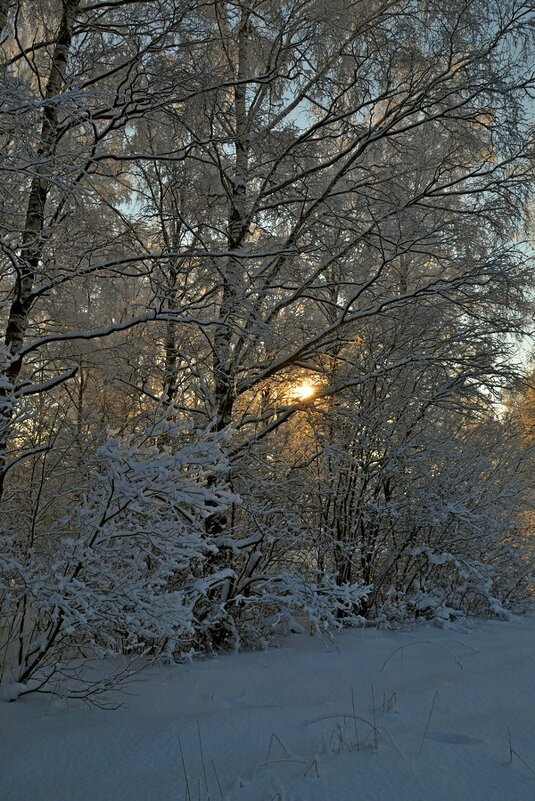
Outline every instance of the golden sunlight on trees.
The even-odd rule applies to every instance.
[[[318,388],[316,385],[311,382],[304,382],[299,384],[292,388],[291,394],[295,399],[304,401],[312,399],[317,394]]]
[[[11,620],[1,663],[26,682],[62,654],[81,647],[148,653],[189,653],[264,643],[273,621],[299,614],[318,630],[367,618],[376,622],[522,609],[528,583],[517,535],[533,484],[529,449],[510,420],[494,412],[518,377],[512,344],[532,314],[533,248],[524,238],[533,183],[533,19],[525,4],[514,0],[418,0],[407,4],[361,0],[252,0],[245,2],[22,0],[0,4],[0,453],[1,542],[0,620]],[[106,617],[116,570],[129,601],[117,600],[103,646],[97,620]],[[129,609],[149,609],[133,640],[126,637]],[[148,613],[161,602],[167,611],[160,622]],[[82,601],[95,606],[94,616],[81,611]]]

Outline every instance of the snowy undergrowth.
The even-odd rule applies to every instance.
[[[293,617],[298,612],[313,632],[337,628],[341,614],[346,623],[360,622],[359,604],[368,589],[357,582],[338,582],[328,572],[314,579],[294,566],[256,568],[252,576],[240,566],[240,553],[258,545],[230,538],[214,520],[223,518],[236,497],[227,486],[228,461],[222,447],[228,433],[195,432],[186,424],[175,424],[162,420],[136,436],[108,440],[99,447],[91,467],[91,488],[72,490],[72,508],[43,530],[19,524],[15,514],[0,529],[0,692],[12,700],[37,690],[93,699],[138,671],[139,657],[165,661],[223,650],[264,646],[281,627],[291,628]],[[129,655],[133,662],[103,679],[92,682],[84,668],[84,659]]]
[[[535,619],[530,617],[512,622],[480,622],[469,629],[439,629],[428,626],[396,633],[366,629],[340,632],[333,646],[302,634],[285,638],[278,649],[221,657],[195,663],[152,667],[118,696],[123,706],[112,713],[71,702],[29,696],[17,704],[0,704],[0,796],[3,801],[224,801],[438,801],[532,801],[535,793]]]
[[[139,658],[166,661],[216,653],[267,647],[278,634],[301,628],[326,636],[336,629],[366,622],[397,627],[417,618],[432,619],[442,625],[466,615],[489,614],[504,618],[526,606],[532,566],[527,554],[510,544],[513,521],[493,503],[477,514],[466,509],[425,511],[415,531],[398,515],[376,527],[364,527],[377,561],[373,571],[364,570],[366,549],[355,530],[343,547],[338,539],[315,541],[315,527],[302,521],[244,516],[245,501],[230,489],[228,444],[233,432],[197,431],[192,425],[162,419],[135,435],[112,438],[101,444],[86,467],[85,479],[55,500],[45,518],[38,515],[38,502],[29,518],[20,517],[16,504],[3,516],[0,533],[0,692],[13,699],[39,690],[92,699],[137,671]],[[129,656],[135,664],[94,683],[87,678],[84,659]],[[497,522],[493,528],[488,521],[491,512]],[[388,541],[395,530],[397,544]],[[425,529],[424,518],[434,523]],[[447,538],[455,530],[455,543]]]

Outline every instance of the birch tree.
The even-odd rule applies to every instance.
[[[4,179],[2,238],[2,322],[4,333],[2,430],[10,430],[14,404],[21,397],[51,389],[74,376],[77,365],[61,356],[63,343],[105,337],[155,319],[163,310],[149,293],[132,309],[118,308],[104,324],[70,329],[60,310],[79,292],[100,293],[105,283],[125,276],[131,281],[148,276],[158,255],[141,234],[143,223],[127,212],[129,183],[128,170],[122,166],[133,121],[162,108],[174,109],[183,95],[200,90],[198,81],[189,83],[188,69],[175,71],[172,83],[155,76],[155,56],[162,52],[173,53],[179,45],[181,25],[188,14],[195,20],[195,8],[185,4],[138,2],[85,3],[55,2],[6,4],[3,11],[4,33],[2,42],[3,158],[0,167]],[[2,439],[2,478],[10,463],[6,434]],[[46,363],[45,380],[33,385],[32,371]],[[138,290],[133,288],[129,299],[133,306]]]
[[[205,11],[214,38],[206,68],[216,73],[220,88],[184,103],[171,129],[180,166],[174,176],[162,166],[157,144],[150,138],[156,160],[145,168],[145,199],[157,170],[168,197],[191,161],[189,195],[164,212],[191,233],[182,240],[182,260],[173,257],[182,275],[171,292],[193,303],[211,292],[215,328],[200,358],[211,360],[213,413],[219,427],[240,417],[236,401],[297,366],[319,369],[318,354],[336,348],[338,340],[357,332],[362,321],[425,296],[439,295],[465,304],[466,312],[489,299],[501,326],[518,323],[504,308],[504,293],[521,293],[525,255],[510,242],[511,229],[521,217],[530,168],[531,135],[521,102],[533,79],[525,57],[530,20],[527,6],[478,5],[460,3],[445,10],[391,3],[347,7],[332,3],[327,17],[315,4],[241,6],[222,3]],[[162,214],[161,199],[150,197],[154,214]],[[171,242],[162,226],[159,233],[166,248]],[[190,194],[207,198],[201,209]],[[514,37],[525,45],[509,47]]]
[[[529,308],[530,250],[524,239],[530,181],[533,176],[533,126],[528,114],[534,86],[532,8],[515,0],[457,0],[453,2],[310,0],[234,2],[23,1],[0,4],[2,63],[1,321],[5,332],[1,381],[0,474],[12,481],[4,502],[19,550],[28,552],[28,531],[19,523],[22,489],[30,476],[30,537],[39,528],[43,550],[70,500],[55,492],[100,447],[109,427],[130,438],[159,416],[185,418],[201,438],[207,430],[224,435],[226,497],[234,499],[202,516],[208,547],[199,580],[213,574],[225,577],[210,584],[196,613],[205,648],[252,639],[259,620],[305,610],[316,628],[383,607],[392,588],[402,593],[426,575],[439,583],[437,564],[427,572],[411,548],[434,548],[447,530],[429,526],[420,542],[409,522],[420,503],[422,520],[437,512],[416,497],[415,485],[431,491],[428,473],[452,478],[435,452],[449,437],[457,460],[472,459],[475,487],[462,488],[465,498],[482,486],[487,468],[477,461],[462,428],[465,420],[491,438],[494,399],[515,373],[504,337],[521,334]],[[494,544],[515,530],[513,521],[496,530]],[[398,562],[390,564],[387,552],[401,545]],[[313,386],[307,395],[296,390],[304,380]],[[176,447],[161,437],[157,448]],[[333,469],[339,457],[348,471]],[[507,478],[512,460],[502,459]],[[400,519],[407,535],[394,531]]]

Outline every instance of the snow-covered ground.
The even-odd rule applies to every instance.
[[[397,634],[367,629],[346,631],[337,636],[335,648],[305,635],[291,635],[276,649],[148,670],[120,696],[124,706],[111,712],[36,696],[0,705],[0,801],[200,801],[406,801],[535,801],[535,619],[531,617],[517,622],[477,622],[468,630],[439,630],[428,626]]]

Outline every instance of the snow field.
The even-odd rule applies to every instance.
[[[17,703],[0,703],[0,801],[230,801],[535,801],[535,618],[509,622],[477,622],[470,629],[441,630],[427,626],[395,633],[367,629],[343,631],[332,645],[302,634],[285,638],[278,649],[235,655],[193,663],[149,668],[114,697],[123,705],[113,712],[44,696],[29,696]]]

